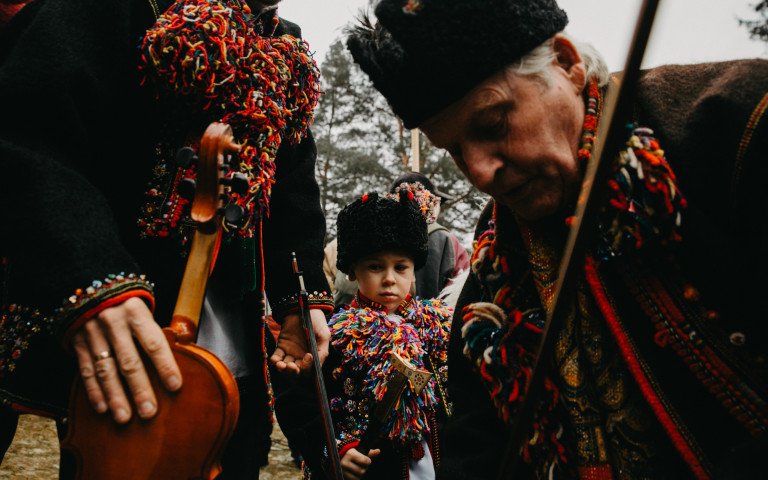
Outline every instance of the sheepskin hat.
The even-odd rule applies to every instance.
[[[349,31],[347,45],[354,59],[368,75],[377,89],[386,97],[394,111],[403,121],[407,129],[416,127],[462,97],[478,84],[516,61],[555,34],[563,30],[568,21],[566,13],[552,0],[381,0],[375,8],[376,26],[367,21]]]
[[[416,270],[425,264],[428,251],[427,226],[413,195],[401,195],[399,200],[379,196],[375,191],[367,194],[343,208],[337,218],[338,245],[337,268],[345,273],[350,273],[353,263],[362,258],[386,250],[396,250],[405,252],[413,259]]]

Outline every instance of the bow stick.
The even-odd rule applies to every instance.
[[[613,153],[618,151],[625,138],[624,123],[630,113],[643,57],[658,6],[659,0],[643,0],[623,73],[617,82],[607,92],[592,159],[587,166],[570,231],[559,267],[552,308],[548,311],[527,393],[523,399],[511,429],[511,433],[497,478],[501,480],[512,478],[520,459],[519,450],[529,434],[538,401],[541,397],[556,341],[556,333],[561,330],[578,273],[581,269],[586,245],[590,243],[604,194],[602,187],[610,176]]]
[[[343,479],[338,449],[326,390],[318,353],[316,339],[309,309],[309,297],[305,287],[302,272],[299,270],[295,252],[292,252],[292,267],[299,283],[299,307],[305,339],[312,355],[313,370],[312,374],[318,403],[320,407],[323,427],[324,438],[329,458],[329,477],[335,480]]]

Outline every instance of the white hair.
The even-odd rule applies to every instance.
[[[554,37],[551,37],[513,64],[508,67],[507,72],[520,76],[534,76],[549,84],[551,72],[549,67],[557,56],[554,50]],[[587,80],[594,78],[602,88],[609,80],[610,72],[606,63],[601,54],[590,44],[576,40],[561,32],[575,47],[581,56],[585,66]]]

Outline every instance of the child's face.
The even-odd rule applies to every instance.
[[[394,312],[410,292],[411,285],[415,279],[413,260],[407,256],[397,252],[386,251],[362,258],[354,264],[350,278],[357,281],[360,292],[368,298],[385,306],[389,312]]]

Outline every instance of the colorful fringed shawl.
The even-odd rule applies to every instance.
[[[305,42],[290,35],[272,36],[279,22],[273,14],[265,19],[252,15],[248,6],[237,0],[177,0],[146,33],[141,46],[141,70],[145,82],[155,87],[159,99],[172,108],[185,108],[204,117],[196,129],[204,129],[211,120],[231,124],[236,139],[243,147],[229,177],[238,171],[247,177],[248,187],[245,193],[228,192],[228,201],[243,210],[243,220],[235,224],[224,221],[225,230],[235,229],[243,236],[255,235],[255,220],[269,213],[269,200],[275,177],[277,151],[283,141],[297,143],[305,136],[319,97],[319,72]],[[195,179],[195,166],[178,166],[172,163],[175,150],[184,145],[170,145],[164,150],[162,143],[158,148],[160,157],[139,225],[145,236],[172,236],[183,222],[188,201],[179,194],[178,187],[182,178]],[[193,145],[202,131],[182,132],[180,141]]]
[[[602,318],[600,310],[582,278],[564,330],[558,337],[555,356],[557,367],[545,384],[547,394],[540,403],[530,439],[523,447],[523,458],[541,475],[548,475],[554,466],[584,478],[612,478],[606,444],[611,435],[632,435],[644,457],[635,452],[612,450],[611,462],[618,469],[654,455],[653,442],[646,426],[652,418],[636,387],[627,381],[626,368]],[[532,225],[517,221],[509,211],[497,205],[489,229],[478,237],[472,258],[472,272],[481,286],[484,301],[468,305],[463,312],[464,353],[474,364],[502,420],[510,423],[527,388],[547,308],[551,308],[558,264],[569,222],[563,217]],[[593,254],[601,261],[650,247],[665,246],[679,241],[681,214],[687,204],[676,186],[676,180],[651,130],[632,126],[626,150],[621,152],[609,183],[609,198],[600,219],[599,243]],[[600,93],[594,84],[589,87],[590,94],[579,156],[584,162],[590,158],[600,106]],[[606,430],[606,411],[618,420],[609,420],[610,427]]]
[[[360,439],[367,426],[367,412],[375,401],[381,400],[386,392],[386,382],[393,368],[389,360],[391,352],[395,352],[415,367],[430,370],[435,374],[418,396],[408,386],[404,391],[394,413],[384,428],[387,437],[397,448],[405,450],[421,444],[425,433],[430,429],[427,414],[447,405],[443,387],[452,310],[439,300],[408,299],[395,314],[388,314],[384,308],[366,300],[366,306],[361,306],[362,301],[359,296],[351,306],[338,312],[330,321],[332,343],[342,356],[341,365],[333,371],[334,379],[342,383],[345,395],[331,399],[331,407],[339,421],[337,434],[343,444]]]

